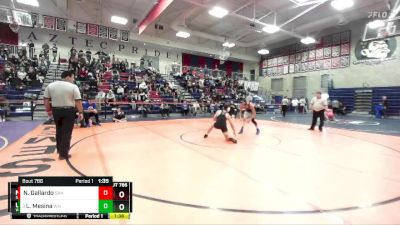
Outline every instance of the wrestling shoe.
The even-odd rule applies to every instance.
[[[261,129],[257,128],[256,133],[256,135],[259,135],[260,134],[260,130]]]
[[[235,144],[237,143],[237,140],[233,138],[229,138],[229,142],[230,141]]]
[[[243,128],[242,126],[238,134],[242,134],[243,132]]]

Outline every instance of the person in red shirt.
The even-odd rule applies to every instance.
[[[86,79],[88,75],[88,70],[87,72],[86,67],[82,67],[82,68],[79,72],[79,80],[86,80]]]

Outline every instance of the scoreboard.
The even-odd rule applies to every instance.
[[[130,219],[130,215],[132,211],[132,182],[113,182],[113,177],[19,177],[17,182],[8,182],[8,209],[12,219]]]

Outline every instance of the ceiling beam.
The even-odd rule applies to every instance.
[[[253,19],[242,15],[236,14],[238,13],[232,13],[232,12],[228,14],[230,15],[250,22],[258,23],[257,24],[264,26],[269,25],[258,20]],[[207,5],[205,5],[198,1],[194,0],[181,0],[187,2],[188,2],[195,5],[208,9],[210,7]],[[292,32],[281,29],[281,31],[286,33],[287,34],[297,38],[303,38],[302,36]],[[324,0],[326,1],[328,0]]]
[[[147,27],[149,25],[157,19],[162,13],[174,0],[159,0],[157,4],[153,7],[143,20],[139,23],[138,28],[139,26],[139,34],[141,34]]]
[[[236,13],[241,10],[250,5],[250,4],[254,4],[253,3],[252,1],[248,1],[246,4],[240,7],[233,11],[232,12],[232,13]]]
[[[290,23],[306,14],[311,11],[323,4],[327,2],[329,0],[322,0],[324,1],[319,2],[298,14],[285,22],[279,25],[280,28],[281,26],[281,28],[285,26]]]

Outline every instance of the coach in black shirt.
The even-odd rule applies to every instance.
[[[79,113],[79,120],[83,120],[83,111],[81,97],[78,87],[74,83],[74,73],[71,71],[64,71],[61,76],[63,80],[54,82],[48,85],[44,93],[44,104],[47,112],[49,116],[53,115],[56,127],[56,135],[57,151],[59,154],[59,159],[61,160],[66,159],[71,157],[69,154],[71,137],[74,124],[75,120],[76,110],[77,109]],[[49,104],[51,99],[51,105]]]

